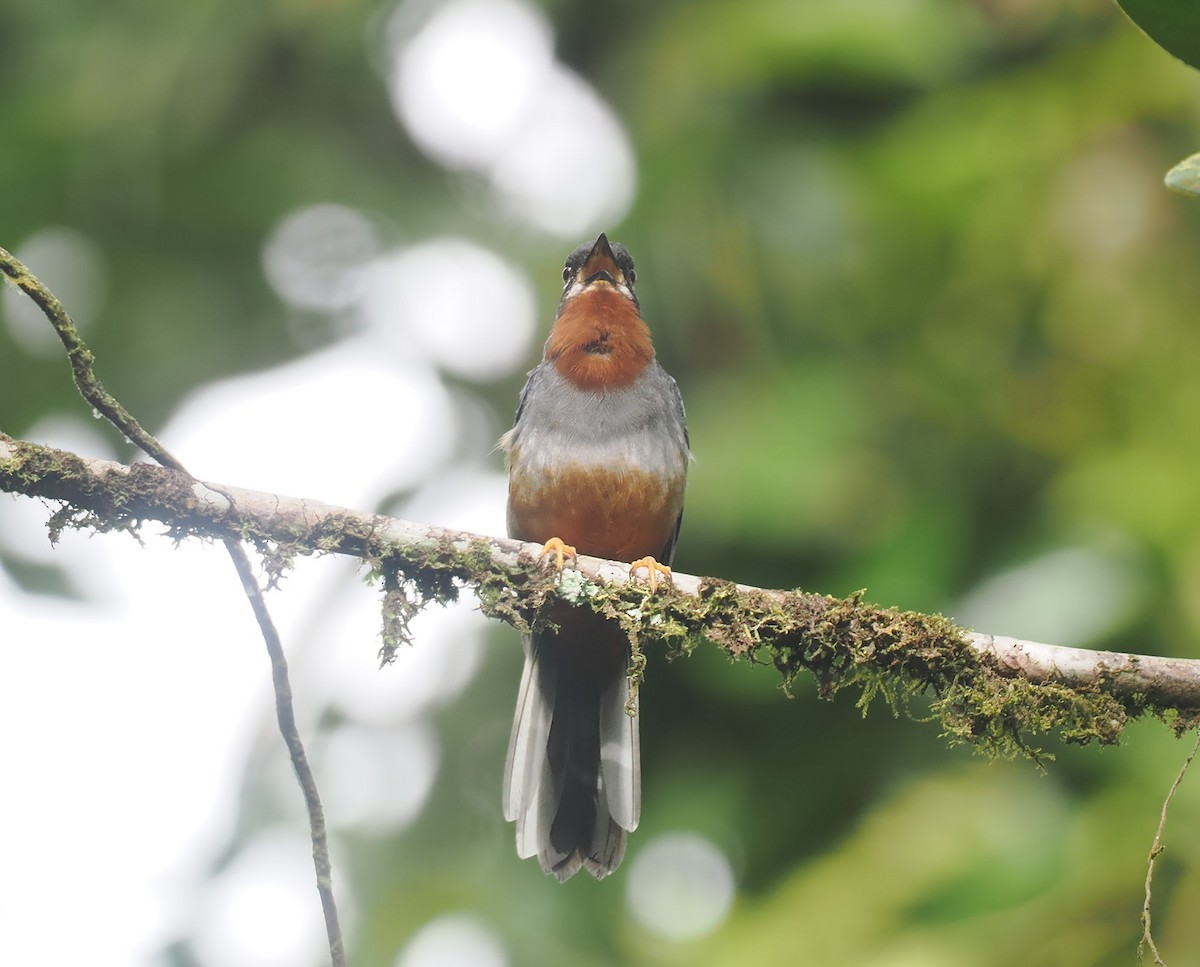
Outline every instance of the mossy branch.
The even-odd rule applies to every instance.
[[[808,592],[757,589],[718,579],[676,574],[673,584],[652,595],[628,578],[628,564],[583,557],[562,582],[536,564],[536,545],[430,526],[296,498],[197,481],[183,473],[156,466],[96,460],[0,435],[0,490],[62,502],[49,521],[52,539],[67,527],[134,530],[147,520],[164,523],[169,537],[249,540],[272,562],[285,562],[300,554],[338,553],[359,557],[385,578],[385,661],[405,634],[407,620],[421,603],[453,600],[463,586],[475,590],[484,612],[523,630],[544,619],[552,598],[562,596],[618,619],[636,644],[658,642],[672,654],[685,653],[706,638],[733,656],[775,666],[788,689],[804,670],[813,674],[823,697],[856,685],[863,707],[880,696],[896,711],[917,695],[929,696],[932,712],[950,741],[971,743],[989,754],[1040,756],[1039,737],[1052,733],[1071,743],[1116,743],[1129,719],[1154,714],[1181,732],[1200,722],[1200,661],[1074,649],[973,633],[943,617],[879,607],[856,594],[844,599]]]

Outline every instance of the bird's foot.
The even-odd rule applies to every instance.
[[[664,580],[668,583],[672,583],[672,572],[670,567],[659,562],[650,555],[633,562],[630,566],[629,575],[631,580],[638,579],[638,571],[643,569],[647,572],[645,579],[652,593],[656,590],[660,581]]]
[[[549,557],[553,557],[553,567],[560,576],[568,559],[572,561],[577,565],[577,556],[575,547],[567,544],[557,537],[551,537],[544,545],[539,557],[539,562],[545,561]]]

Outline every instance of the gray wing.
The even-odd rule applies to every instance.
[[[682,395],[676,380],[660,366],[660,370],[665,378],[674,407],[674,414],[683,433],[684,442],[690,454],[690,439],[687,428],[685,410]]]
[[[519,425],[530,396],[537,391],[536,387],[542,380],[546,363],[541,363],[528,373],[526,382],[521,391],[514,419],[514,429]]]
[[[690,445],[690,437],[687,428],[685,410],[681,392],[675,379],[660,366],[660,370],[668,388],[668,393],[673,403],[674,415],[682,432],[685,446],[688,452],[688,459],[691,460]],[[672,563],[683,517],[683,509],[681,508],[671,536],[661,555],[658,559],[669,566]]]

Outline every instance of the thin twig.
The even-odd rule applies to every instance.
[[[278,724],[306,802],[318,891],[323,910],[332,967],[345,967],[344,949],[332,887],[332,871],[323,812],[317,785],[296,726],[287,663],[282,644],[242,543],[231,537],[223,540],[256,618],[271,661]],[[94,371],[94,355],[83,341],[65,308],[53,293],[8,251],[0,247],[0,269],[38,306],[54,328],[67,352],[77,387],[83,398],[132,442],[160,464],[190,476],[186,468],[103,387]],[[235,506],[233,495],[225,494]]]
[[[0,269],[40,308],[55,330],[67,352],[77,388],[86,401],[105,417],[128,439],[161,464],[187,473],[186,469],[160,442],[143,428],[138,422],[101,384],[94,371],[94,355],[80,337],[78,331],[66,310],[54,294],[30,272],[26,266],[0,246]]]
[[[262,631],[270,658],[276,701],[276,713],[280,731],[286,743],[305,801],[308,814],[317,884],[324,914],[332,964],[336,967],[346,964],[332,886],[332,868],[329,856],[325,823],[319,791],[295,721],[287,662],[280,638],[266,607],[265,601],[243,548],[237,541],[228,538],[225,542]]]
[[[1200,750],[1200,732],[1198,732],[1196,743],[1186,758],[1163,803],[1159,822],[1148,858],[1142,918],[1143,934],[1138,946],[1138,959],[1142,960],[1145,948],[1149,948],[1158,967],[1166,967],[1152,936],[1151,902],[1152,898],[1152,883],[1156,859],[1164,850],[1162,840],[1170,804],[1192,761]]]

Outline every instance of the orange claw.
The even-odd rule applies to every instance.
[[[645,569],[647,573],[646,579],[652,593],[657,589],[660,579],[660,574],[668,583],[672,582],[672,572],[670,567],[659,562],[651,556],[647,556],[636,561],[631,564],[629,573],[631,579],[637,578],[637,570]]]
[[[566,559],[571,559],[577,564],[576,548],[567,544],[557,537],[551,537],[544,545],[539,557],[539,561],[543,560],[549,555],[555,555],[554,567],[560,575],[564,568]]]

